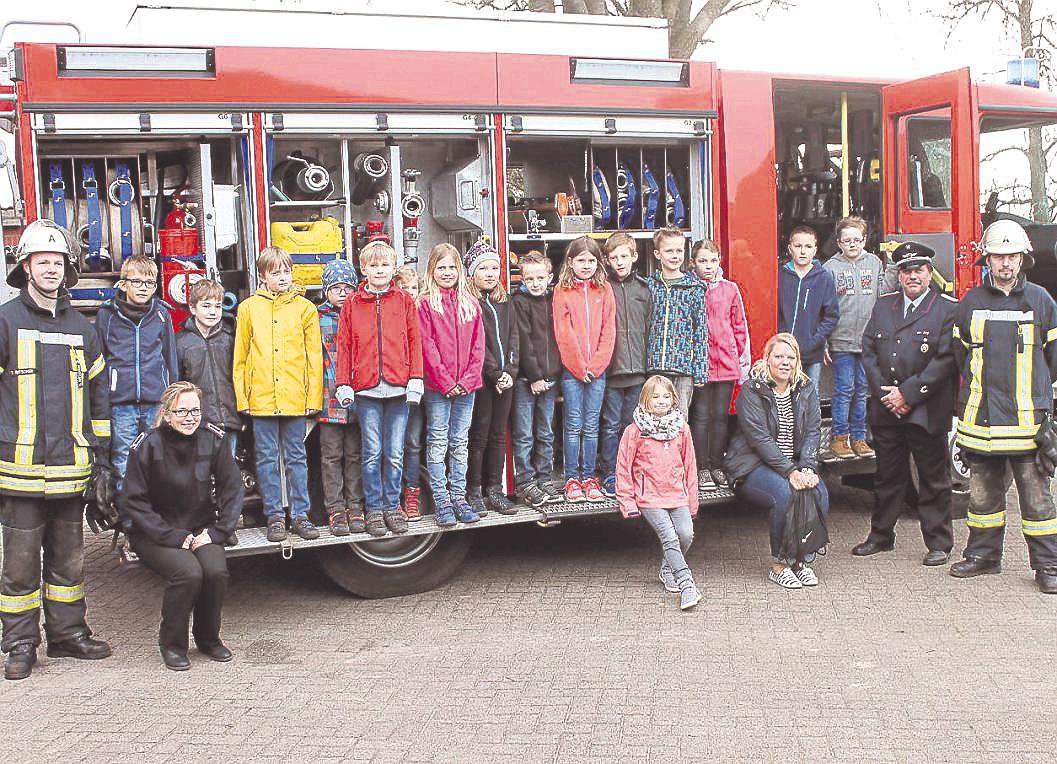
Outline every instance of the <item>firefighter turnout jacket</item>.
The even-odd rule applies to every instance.
[[[1021,273],[1009,295],[998,289],[987,275],[983,283],[969,291],[960,303],[954,328],[955,355],[962,377],[958,401],[957,443],[964,449],[982,454],[1005,455],[1031,453],[1036,447],[1034,439],[1040,424],[1053,405],[1052,385],[1057,376],[1057,305],[1045,289],[1029,281]]]
[[[50,499],[80,496],[90,481],[94,464],[93,451],[102,455],[108,451],[110,435],[110,407],[103,355],[97,333],[88,321],[70,305],[69,294],[63,293],[57,301],[54,313],[37,305],[24,287],[18,297],[0,307],[0,495]]]

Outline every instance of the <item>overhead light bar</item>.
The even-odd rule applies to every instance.
[[[215,57],[213,48],[137,47],[102,46],[59,46],[57,50],[58,70],[60,76],[185,77],[207,77],[215,74]]]
[[[689,66],[688,62],[586,58],[570,58],[571,82],[581,83],[682,87],[689,87]]]

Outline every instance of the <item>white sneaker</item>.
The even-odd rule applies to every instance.
[[[805,565],[801,565],[793,570],[793,573],[799,580],[803,586],[816,586],[819,584],[819,580],[817,576],[811,568]]]
[[[681,591],[680,610],[686,610],[693,608],[701,601],[702,597],[699,591],[695,585],[692,583]]]
[[[672,593],[678,593],[680,591],[673,573],[670,569],[663,565],[659,574],[659,578],[666,591]]]
[[[798,576],[788,567],[784,567],[780,573],[776,573],[772,567],[767,574],[769,580],[787,589],[799,589],[803,588],[803,584]]]

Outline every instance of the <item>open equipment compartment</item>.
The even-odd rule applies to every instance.
[[[295,260],[295,279],[311,290],[319,288],[323,265],[336,257],[348,258],[357,266],[358,249],[377,238],[392,243],[401,264],[411,264],[423,271],[431,247],[445,241],[463,250],[481,235],[493,237],[491,122],[485,115],[372,113],[285,113],[266,115],[269,191],[268,211],[270,242],[288,249]]]
[[[568,241],[586,234],[601,241],[619,230],[627,233],[638,243],[639,259],[636,266],[644,276],[652,271],[652,237],[657,229],[668,226],[683,230],[692,242],[712,234],[711,210],[710,131],[708,120],[671,117],[564,117],[513,115],[505,118],[505,164],[507,203],[507,236],[513,259],[534,249],[548,254],[557,269]]]
[[[80,247],[79,262],[82,277],[70,293],[76,306],[90,311],[112,296],[123,260],[140,254],[158,261],[162,296],[172,308],[177,324],[185,318],[188,289],[205,275],[221,279],[232,296],[246,290],[247,263],[255,251],[248,141],[240,119],[221,122],[219,115],[159,115],[161,124],[155,124],[150,115],[35,114],[34,119],[39,203],[46,216],[66,228]]]

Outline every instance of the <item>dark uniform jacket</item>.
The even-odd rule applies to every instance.
[[[68,292],[59,296],[54,314],[36,304],[24,288],[18,296],[0,307],[0,494],[27,497],[63,498],[81,495],[90,480],[95,456],[107,462],[110,434],[110,406],[102,347],[94,327],[70,304]]]
[[[511,300],[518,321],[519,349],[519,376],[532,383],[542,380],[557,382],[562,371],[561,361],[554,331],[552,304],[552,295],[550,291],[538,297],[532,295],[523,287],[513,295]]]
[[[1010,454],[1032,452],[1035,448],[1034,437],[1045,414],[1051,411],[1053,403],[1052,383],[1057,377],[1057,305],[1044,287],[1028,282],[1022,273],[1008,296],[994,286],[988,275],[983,284],[970,290],[960,303],[954,328],[956,361],[963,377],[958,398],[957,442],[962,447],[979,453]]]
[[[611,273],[609,278],[616,304],[616,335],[614,352],[606,374],[606,384],[615,387],[631,386],[645,381],[647,366],[647,343],[653,307],[652,294],[646,280],[638,274],[632,273],[622,282]]]
[[[196,535],[206,528],[213,543],[223,543],[234,530],[243,505],[244,489],[240,473],[229,448],[223,441],[224,429],[210,423],[204,423],[190,436],[185,436],[164,424],[138,437],[132,444],[125,481],[118,502],[119,516],[135,547],[135,537],[141,536],[158,545],[179,548],[188,534]]]
[[[933,435],[949,431],[953,417],[957,384],[957,374],[952,344],[957,302],[931,286],[912,314],[904,319],[904,296],[903,291],[882,295],[878,300],[865,330],[863,340],[863,363],[871,394],[869,405],[870,421],[873,426],[895,426],[908,423],[918,425]],[[897,386],[911,409],[910,413],[901,418],[895,416],[881,402],[882,386]]]
[[[724,470],[731,479],[737,481],[743,479],[758,467],[765,465],[784,477],[798,469],[818,470],[818,456],[821,434],[821,414],[818,393],[812,382],[807,379],[796,385],[791,392],[791,401],[794,417],[794,459],[789,459],[778,447],[779,424],[777,404],[771,385],[757,366],[750,375],[749,380],[742,386],[736,399],[737,428],[724,458]]]
[[[223,426],[226,430],[234,432],[241,431],[243,426],[237,407],[232,375],[234,351],[234,331],[233,320],[225,316],[212,334],[207,338],[202,335],[192,315],[184,324],[183,331],[176,336],[176,346],[179,368],[179,379],[192,382],[202,390],[203,420]]]
[[[488,295],[479,299],[485,335],[485,355],[482,372],[485,382],[494,388],[503,373],[509,373],[511,380],[517,380],[519,361],[519,337],[518,324],[512,300],[509,296],[505,302],[495,302]]]

